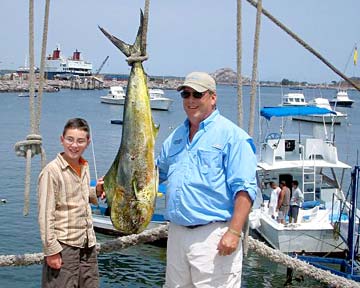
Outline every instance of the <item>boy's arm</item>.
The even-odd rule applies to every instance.
[[[57,237],[55,231],[55,213],[56,205],[55,192],[56,190],[53,179],[48,171],[44,171],[39,175],[38,186],[38,219],[40,230],[40,235],[42,240],[44,255],[47,256],[56,254],[62,251],[62,248],[60,244],[57,240]]]

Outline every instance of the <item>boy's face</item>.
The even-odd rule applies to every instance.
[[[88,137],[88,133],[84,131],[77,129],[67,129],[65,136],[61,135],[60,139],[64,149],[65,158],[70,161],[78,161],[86,148],[87,148],[90,142],[90,140]]]

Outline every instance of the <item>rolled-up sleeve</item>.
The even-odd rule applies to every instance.
[[[55,231],[55,209],[56,205],[55,192],[56,187],[55,187],[53,179],[48,171],[43,171],[40,175],[38,181],[38,219],[39,225],[44,254],[46,256],[54,255],[62,251],[62,248],[60,244],[57,239]]]
[[[161,183],[167,180],[168,168],[168,164],[167,166],[165,151],[164,146],[164,144],[158,157],[157,156],[156,163],[157,168],[158,166],[159,172],[159,183]]]
[[[253,202],[256,198],[257,188],[256,171],[257,165],[257,161],[253,145],[251,139],[243,139],[239,141],[234,141],[230,144],[229,144],[226,162],[227,168],[227,183],[231,190],[233,194],[233,198],[235,199],[237,193],[241,191],[246,191]]]

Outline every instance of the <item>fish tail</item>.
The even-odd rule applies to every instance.
[[[145,36],[143,32],[144,32],[143,26],[144,22],[144,16],[142,10],[140,10],[140,24],[137,35],[136,39],[133,45],[128,44],[109,33],[103,28],[99,26],[98,25],[99,28],[103,33],[117,48],[123,52],[125,56],[130,57],[146,57],[146,53],[145,49],[146,49],[144,41],[142,41]]]

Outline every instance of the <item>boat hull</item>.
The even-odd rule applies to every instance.
[[[297,121],[301,121],[308,122],[317,123],[334,124],[339,125],[344,121],[345,117],[341,117],[325,116],[319,116],[314,115],[310,116],[293,116],[292,119]]]
[[[353,101],[351,100],[349,101],[329,101],[330,103],[330,105],[338,107],[351,107],[353,103]]]
[[[125,98],[116,98],[105,96],[100,97],[101,99],[101,103],[109,104],[120,105],[124,105],[125,101]]]
[[[156,110],[162,110],[166,111],[169,110],[170,106],[171,106],[172,100],[168,98],[159,98],[155,99],[150,99],[150,105],[151,109]],[[125,98],[115,98],[104,96],[101,97],[101,103],[117,105],[124,105],[125,101]]]
[[[102,234],[116,236],[125,236],[124,234],[114,228],[114,227],[109,216],[105,216],[100,214],[94,214],[94,212],[92,216],[93,220],[93,226],[95,231]],[[152,220],[149,224],[145,230],[153,229],[158,227],[162,225],[166,225],[167,223],[163,218],[163,216],[159,214],[154,214]],[[151,244],[162,247],[166,247],[167,239],[168,238],[162,238],[153,242],[149,242],[149,244]]]
[[[330,224],[327,228],[312,227],[308,228],[301,225],[292,225],[292,224],[285,226],[268,217],[262,217],[260,220],[261,226],[255,230],[274,248],[286,253],[293,253],[291,252],[310,254],[338,253],[342,252],[347,248],[340,237],[334,237],[333,229]]]

